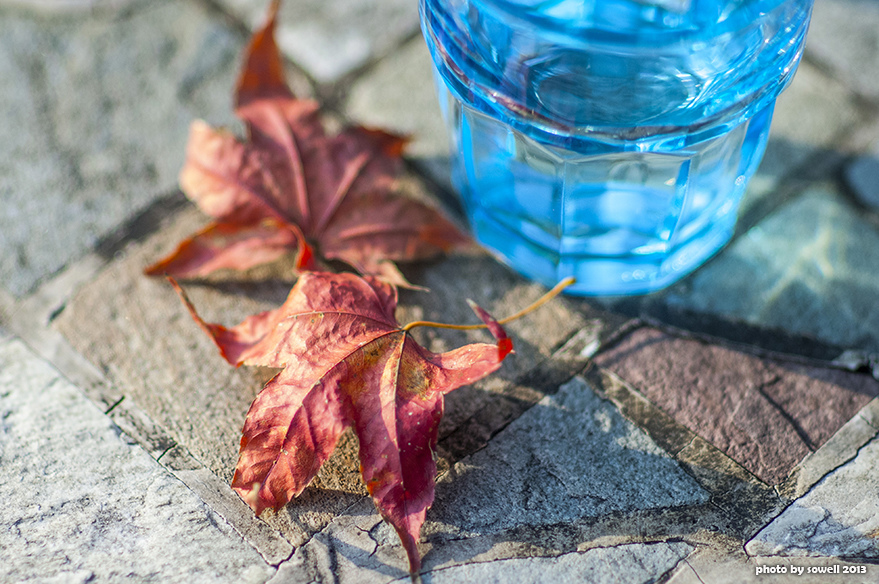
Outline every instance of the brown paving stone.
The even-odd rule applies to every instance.
[[[690,428],[768,484],[780,483],[804,456],[824,443],[849,419],[879,393],[879,382],[865,375],[769,360],[694,340],[675,338],[651,328],[643,328],[634,332],[617,345],[596,357],[597,364],[613,372],[640,390],[649,399],[680,423]]]
[[[787,412],[798,425],[813,447],[817,448],[824,444],[850,417],[877,395],[877,381],[868,375],[856,374],[841,370],[820,368],[788,363],[777,363],[773,366],[780,371],[778,381],[764,388],[765,395]]]

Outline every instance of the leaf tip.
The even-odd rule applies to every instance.
[[[164,274],[162,267],[163,262],[158,262],[143,268],[143,274],[147,276],[159,276]]]
[[[259,494],[262,485],[258,482],[254,482],[249,489],[244,495],[244,501],[259,515],[263,509],[261,509]]]
[[[298,248],[295,260],[295,267],[297,271],[313,271],[317,269],[317,265],[315,256],[312,247],[305,241],[304,237],[298,237]]]
[[[512,339],[508,338],[504,338],[502,339],[498,339],[497,346],[498,344],[498,360],[501,361],[508,355],[515,352]]]
[[[276,25],[277,15],[281,4],[280,0],[273,0],[269,7],[265,23],[262,28],[253,35],[245,51],[245,63],[237,83],[235,94],[235,107],[240,107],[255,99],[291,95],[286,79],[283,60],[276,42],[274,33]]]
[[[480,318],[497,341],[498,351],[498,361],[502,361],[506,356],[514,352],[512,339],[508,336],[506,332],[496,319],[472,300],[467,298],[467,303],[476,314]]]
[[[394,525],[394,527],[405,550],[409,565],[409,573],[414,583],[416,576],[420,582],[421,556],[417,548],[417,534],[414,535],[402,528]],[[418,529],[420,532],[420,524]]]

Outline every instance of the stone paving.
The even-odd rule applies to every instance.
[[[437,497],[422,531],[423,583],[492,582],[698,583],[879,581],[879,273],[879,4],[873,0],[818,0],[804,60],[791,87],[779,100],[766,157],[749,189],[734,240],[702,269],[661,293],[628,299],[560,299],[508,327],[518,351],[497,374],[449,395],[439,440]],[[407,561],[394,532],[380,518],[359,479],[356,439],[347,434],[310,488],[279,512],[258,519],[229,487],[245,412],[271,371],[230,368],[189,318],[168,284],[140,273],[205,221],[175,187],[190,121],[199,118],[240,131],[232,115],[231,92],[247,33],[261,21],[266,5],[258,0],[16,0],[0,4],[0,99],[5,105],[0,137],[0,359],[0,582],[407,582]],[[330,117],[410,134],[406,181],[412,193],[456,210],[447,175],[446,138],[433,92],[429,55],[418,33],[417,3],[399,0],[287,0],[277,34],[295,92],[322,100]],[[497,315],[510,314],[544,293],[476,248],[404,271],[432,292],[401,292],[399,320],[466,321],[468,296]],[[207,320],[228,323],[280,304],[293,282],[282,264],[188,284],[186,289]],[[484,338],[477,331],[415,331],[434,352]]]

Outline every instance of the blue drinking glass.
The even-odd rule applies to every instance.
[[[800,60],[813,0],[420,0],[422,29],[433,58],[440,101],[450,133],[453,177],[477,239],[520,273],[549,285],[573,275],[578,282],[567,291],[583,295],[618,295],[648,293],[669,285],[702,264],[730,240],[743,191],[763,156],[776,97],[789,84]]]

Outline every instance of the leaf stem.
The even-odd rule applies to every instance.
[[[558,284],[536,301],[527,307],[510,316],[497,321],[499,325],[503,325],[518,319],[526,315],[542,306],[554,298],[566,288],[576,282],[575,277],[567,277],[559,282]],[[406,331],[419,326],[459,330],[474,330],[487,328],[486,324],[462,325],[450,324],[427,321],[414,321],[404,326],[401,330]]]

